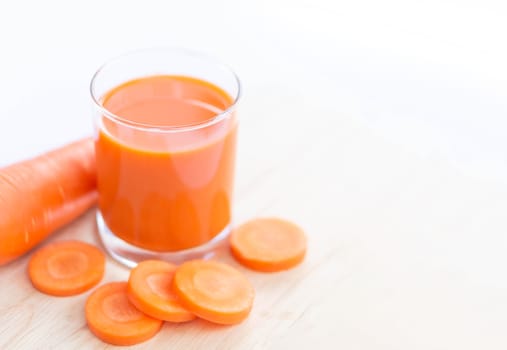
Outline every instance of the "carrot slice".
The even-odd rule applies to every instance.
[[[93,139],[87,138],[62,147],[32,159],[26,160],[0,169],[0,265],[6,264],[25,253],[57,229],[69,223],[91,207],[97,201],[95,160]]]
[[[131,303],[141,311],[150,316],[161,320],[173,322],[184,322],[192,320],[197,317],[187,310],[178,302],[177,297],[172,290],[172,280],[177,266],[164,261],[154,260],[147,260],[139,263],[135,268],[131,270],[128,282],[128,296]]]
[[[133,345],[147,340],[153,337],[161,328],[163,321],[152,318],[146,315],[134,307],[129,301],[127,295],[127,282],[113,282],[101,286],[92,293],[88,298],[85,307],[85,315],[89,329],[100,339],[105,342],[115,345]]]
[[[44,293],[57,296],[67,296],[79,294],[89,289],[101,281],[104,273],[105,259],[104,254],[97,248],[89,244],[78,241],[63,241],[49,244],[35,252],[30,259],[28,267],[28,273],[31,281],[35,288]]]
[[[215,323],[224,324],[234,324],[239,323],[247,317],[251,310],[254,298],[254,290],[250,282],[245,276],[235,269],[228,265],[214,261],[196,260],[183,263],[176,271],[173,280],[174,289],[182,305],[196,315],[204,319]]]
[[[231,233],[230,240],[230,245],[232,253],[236,260],[245,266],[254,270],[265,272],[274,272],[288,269],[297,265],[303,261],[306,252],[307,242],[306,237],[302,229],[296,225],[288,221],[276,218],[258,218],[248,221],[237,228]]]

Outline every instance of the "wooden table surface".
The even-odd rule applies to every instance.
[[[505,268],[507,264],[505,210],[507,206],[507,189],[504,184],[487,182],[459,172],[439,157],[421,158],[391,143],[352,116],[338,115],[323,107],[319,109],[293,91],[287,90],[284,96],[274,96],[265,91],[245,98],[241,111],[242,116],[235,213],[236,223],[257,216],[276,215],[294,220],[306,230],[309,238],[308,254],[303,264],[290,271],[271,274],[256,273],[242,268],[233,261],[225,249],[216,257],[243,270],[256,288],[256,298],[251,316],[242,324],[231,327],[214,326],[202,320],[180,325],[166,324],[155,338],[134,348],[215,349],[305,349],[313,347],[331,349],[449,349],[506,348],[507,306]],[[94,337],[86,327],[83,308],[89,292],[73,297],[52,297],[40,293],[31,286],[26,273],[28,255],[0,269],[0,349],[45,349],[112,348]],[[78,239],[99,245],[92,211],[91,211],[53,236],[49,241]],[[129,271],[109,258],[103,282],[126,280]]]

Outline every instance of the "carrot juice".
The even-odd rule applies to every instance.
[[[234,111],[227,111],[234,102],[232,97],[221,88],[205,80],[181,75],[151,75],[127,81],[108,91],[102,98],[102,105],[113,117],[105,115],[101,117],[97,130],[96,148],[99,200],[99,210],[107,227],[117,237],[133,246],[156,252],[175,252],[199,246],[211,240],[227,228],[231,220],[231,207],[236,145],[237,123]]]

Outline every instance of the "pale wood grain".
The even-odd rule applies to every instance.
[[[503,183],[492,183],[455,171],[451,165],[439,157],[422,158],[391,143],[352,116],[343,116],[307,103],[297,91],[285,91],[286,96],[264,94],[261,109],[255,94],[245,99],[243,110],[244,119],[241,132],[235,217],[236,223],[257,215],[276,215],[292,219],[305,229],[309,237],[309,250],[305,263],[294,269],[283,273],[265,274],[248,271],[234,262],[224,248],[216,257],[242,269],[254,285],[257,293],[253,313],[244,323],[233,327],[222,327],[199,321],[181,325],[167,324],[155,338],[132,349],[170,348],[175,349],[494,349],[507,348],[507,308],[505,268],[507,264],[507,221],[505,217],[507,205],[507,186]],[[83,309],[88,292],[74,297],[59,298],[43,295],[32,288],[26,274],[28,255],[0,269],[0,349],[99,349],[114,348],[96,339],[86,328]],[[79,239],[99,245],[92,211],[74,223],[52,236],[50,240]],[[104,281],[125,280],[129,274],[127,269],[108,259]]]

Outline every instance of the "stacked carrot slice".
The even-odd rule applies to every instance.
[[[230,325],[241,323],[248,317],[252,308],[255,294],[254,287],[243,273],[229,265],[214,260],[191,260],[177,266],[165,261],[147,260],[139,263],[131,272],[127,282],[110,282],[99,287],[88,297],[85,307],[85,314],[89,329],[102,341],[116,345],[132,345],[148,340],[158,333],[164,321],[176,323],[187,322],[200,318],[217,324]],[[68,296],[78,294],[90,289],[99,283],[104,274],[105,256],[98,248],[84,242],[66,241],[46,245],[32,255],[28,268],[29,276],[35,288],[47,294],[58,296]],[[285,270],[295,266],[302,261],[306,250],[306,238],[302,230],[294,224],[280,219],[267,218],[252,220],[237,228],[230,236],[231,252],[241,264],[255,270],[269,272]]]

